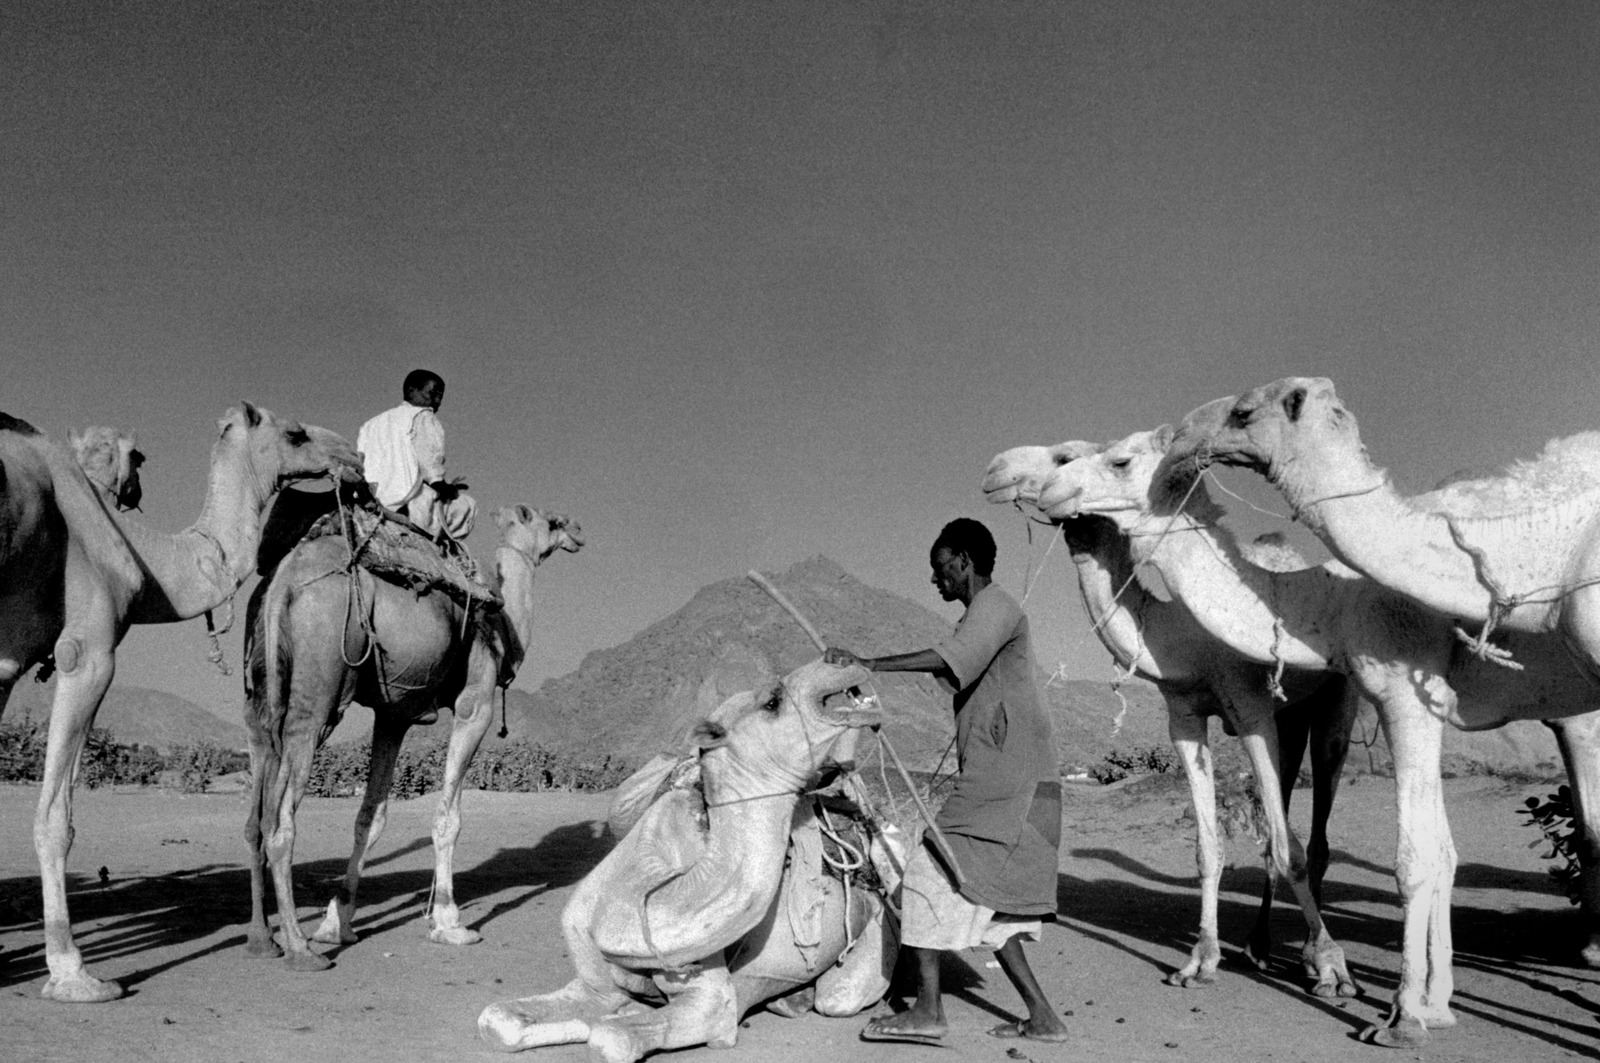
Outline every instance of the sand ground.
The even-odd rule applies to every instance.
[[[129,995],[114,1004],[66,1007],[37,997],[44,971],[31,840],[34,787],[0,785],[0,1059],[23,1061],[223,1063],[294,1060],[375,1063],[492,1058],[476,1038],[475,1017],[488,1002],[555,988],[569,977],[557,916],[573,885],[606,849],[598,827],[609,795],[468,793],[457,866],[464,921],[484,933],[483,944],[458,949],[428,943],[422,913],[431,874],[431,797],[397,803],[364,884],[356,944],[336,950],[331,970],[305,975],[244,955],[242,924],[249,913],[239,792],[188,796],[154,790],[80,792],[71,901],[79,943],[95,973],[123,980]],[[1326,889],[1327,918],[1365,992],[1353,1001],[1328,1003],[1307,996],[1295,960],[1301,927],[1296,907],[1279,902],[1277,967],[1263,977],[1230,960],[1216,985],[1184,991],[1161,982],[1186,956],[1198,908],[1187,798],[1179,780],[1161,776],[1116,788],[1069,787],[1060,882],[1061,918],[1028,953],[1075,1038],[1064,1046],[995,1041],[983,1031],[1016,1013],[1019,999],[985,952],[952,956],[945,971],[950,1032],[944,1048],[867,1044],[856,1039],[864,1019],[749,1017],[733,1050],[688,1049],[665,1057],[685,1061],[789,1060],[806,1063],[975,1059],[1116,1059],[1120,1061],[1425,1059],[1495,1063],[1600,1057],[1600,975],[1577,964],[1584,933],[1578,914],[1552,886],[1530,829],[1516,813],[1524,797],[1552,789],[1479,776],[1446,782],[1460,860],[1453,913],[1457,1027],[1440,1031],[1421,1052],[1383,1050],[1356,1041],[1356,1032],[1385,1013],[1398,968],[1399,913],[1391,870],[1395,837],[1393,787],[1387,779],[1359,775],[1346,781],[1330,832],[1335,854]],[[303,921],[313,922],[348,854],[355,801],[308,799],[300,817],[297,882]],[[1262,874],[1253,842],[1232,841],[1220,915],[1226,950],[1232,955],[1249,927]],[[528,1057],[558,1063],[585,1059],[582,1046],[537,1049]],[[1307,793],[1293,817],[1303,831]]]

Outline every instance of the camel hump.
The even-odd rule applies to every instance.
[[[0,431],[9,431],[24,435],[35,436],[43,434],[28,422],[4,413],[0,411]]]

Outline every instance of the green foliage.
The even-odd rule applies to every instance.
[[[1577,844],[1581,826],[1575,822],[1570,787],[1562,785],[1542,802],[1538,798],[1528,797],[1519,814],[1525,816],[1529,825],[1538,826],[1548,850],[1542,854],[1544,859],[1560,861],[1557,865],[1548,869],[1551,876],[1567,895],[1571,904],[1579,903],[1579,887],[1581,864]]]
[[[165,773],[173,772],[183,792],[202,792],[214,776],[241,767],[242,755],[224,750],[209,741],[177,748],[166,756],[148,746],[119,744],[109,730],[93,727],[86,738],[79,764],[78,781],[90,788],[112,785],[156,785]],[[48,727],[25,716],[20,722],[0,723],[0,782],[38,782],[43,776]]]
[[[107,785],[155,785],[165,779],[185,793],[204,793],[215,777],[243,769],[248,763],[243,754],[224,749],[208,739],[175,748],[165,755],[145,746],[118,744],[109,731],[96,728],[89,733],[80,762],[79,780],[90,788]],[[506,792],[563,791],[599,791],[615,787],[632,773],[633,765],[610,754],[588,759],[520,741],[481,749],[467,770],[467,787]],[[365,787],[368,762],[367,746],[341,744],[322,748],[314,759],[308,795],[330,797],[360,795]],[[47,729],[25,717],[20,723],[0,723],[0,782],[38,782],[43,776]],[[440,789],[448,748],[446,740],[403,749],[397,763],[392,796],[407,799]]]
[[[1102,784],[1111,783],[1135,774],[1161,774],[1171,771],[1176,765],[1176,758],[1170,748],[1158,746],[1139,747],[1130,751],[1114,750],[1107,754],[1100,765],[1089,768],[1089,775]]]
[[[0,722],[0,781],[38,781],[42,779],[46,749],[46,733],[42,727],[34,724],[26,715],[19,723]]]
[[[118,784],[123,785],[150,785],[158,782],[164,767],[164,759],[158,751],[138,745],[123,745],[116,742],[111,732],[101,728],[92,728],[87,736],[79,764],[79,781],[89,788]]]
[[[633,765],[607,754],[594,761],[520,741],[481,749],[467,769],[465,785],[470,788],[505,792],[572,791],[599,791],[615,787],[632,773]],[[323,747],[314,758],[306,794],[327,797],[354,796],[363,792],[367,775],[369,751],[365,745],[339,744]],[[401,800],[439,790],[442,785],[448,742],[442,741],[401,750],[390,795]]]
[[[203,739],[196,743],[174,748],[166,758],[166,769],[173,773],[179,789],[184,793],[205,793],[214,778],[241,769],[248,761],[235,752],[224,749],[209,739]]]

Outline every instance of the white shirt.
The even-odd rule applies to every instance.
[[[366,479],[373,485],[374,496],[385,506],[398,509],[417,496],[425,482],[437,482],[444,479],[444,431],[436,415],[429,408],[403,403],[368,420],[359,431],[356,448],[363,454]]]

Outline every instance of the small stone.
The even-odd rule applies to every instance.
[[[1126,1020],[1122,1017],[1118,1017],[1114,1022],[1118,1024],[1123,1024]]]
[[[1166,1042],[1163,1046],[1169,1049],[1175,1049],[1179,1047],[1179,1043],[1175,1042]]]

